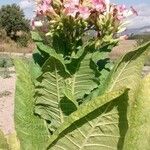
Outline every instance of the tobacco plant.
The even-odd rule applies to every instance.
[[[110,60],[108,55],[117,44],[119,40],[127,36],[119,37],[118,34],[124,30],[124,21],[128,15],[137,14],[134,9],[128,10],[124,5],[120,6],[112,4],[107,0],[86,0],[80,1],[76,0],[60,1],[43,0],[37,2],[37,14],[33,22],[33,26],[32,37],[37,47],[34,53],[31,61],[16,59],[14,61],[16,67],[17,79],[15,102],[15,125],[18,138],[20,142],[20,150],[43,150],[47,149],[54,150],[107,150],[112,149],[117,150],[140,150],[144,148],[144,150],[149,149],[149,139],[148,128],[149,119],[147,115],[149,107],[150,87],[150,78],[149,76],[142,80],[141,73],[146,57],[149,52],[150,43],[141,46],[123,56],[113,65]]]

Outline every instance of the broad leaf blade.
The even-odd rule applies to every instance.
[[[93,66],[91,59],[92,55],[93,54],[88,54],[81,60],[76,60],[78,64],[76,67],[76,70],[74,74],[70,75],[72,76],[66,80],[67,88],[67,93],[69,93],[71,94],[73,99],[76,101],[83,98],[87,93],[88,96],[93,89],[98,87],[99,84],[96,70]],[[70,67],[75,67],[75,66],[70,65],[72,66]]]
[[[145,60],[150,49],[150,42],[146,44],[139,47],[134,51],[132,51],[128,53],[124,56],[118,62],[115,66],[114,68],[111,72],[105,84],[105,91],[109,91],[108,92],[116,89],[120,89],[122,87],[129,87],[127,88],[131,89],[130,96],[133,98],[135,92],[139,84],[139,82],[141,78],[141,74]],[[129,101],[130,105],[132,103],[134,99],[133,99]]]
[[[7,141],[7,140],[4,135],[2,131],[0,129],[0,149],[3,150],[8,150],[9,148]]]
[[[30,71],[29,67],[25,61],[21,60],[17,59],[19,60],[14,60],[15,65],[16,69],[17,77],[16,91],[15,102],[15,126],[18,138],[19,138],[20,142],[21,149],[29,150],[33,149],[36,150],[40,150],[38,149],[44,150],[45,148],[45,143],[48,139],[48,132],[44,121],[39,118],[39,117],[34,115],[33,111],[34,107],[34,93],[35,95],[34,87],[30,73]]]
[[[18,138],[17,140],[17,136],[16,133],[12,133],[7,135],[7,140],[9,145],[9,149],[12,150],[20,150],[20,144]]]
[[[35,42],[39,41],[37,42],[42,42],[43,40],[41,36],[40,37],[39,33],[33,31],[31,32],[32,40],[36,41]]]
[[[63,99],[64,95],[63,91],[64,89],[64,80],[69,76],[67,72],[66,73],[65,68],[61,62],[53,57],[50,57],[46,62],[43,67],[42,72],[43,70],[43,74],[36,80],[38,81],[36,87],[36,95],[35,93],[36,102],[35,113],[39,115],[44,119],[50,122],[51,124],[51,130],[55,130],[58,127],[64,122],[64,118],[65,116],[61,107],[61,103],[64,101],[69,104],[69,99],[68,101]],[[68,107],[67,109],[72,109]]]
[[[137,93],[135,94],[137,95],[136,100],[133,107],[131,111],[131,124],[126,136],[125,141],[124,150],[149,150],[150,148],[150,128],[149,130],[150,124],[150,75],[146,77],[145,77],[141,84]]]
[[[69,116],[61,127],[54,133],[50,139],[49,143],[50,145],[49,147],[51,150],[56,149],[54,150],[59,150],[63,149],[68,150],[71,148],[73,150],[94,150],[117,149],[117,147],[121,148],[123,143],[122,141],[123,141],[127,128],[126,112],[127,106],[127,90],[122,90],[118,91],[109,93],[99,97],[80,106],[77,111],[73,113]]]

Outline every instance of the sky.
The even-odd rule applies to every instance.
[[[140,28],[146,26],[150,26],[150,0],[110,0],[111,2],[119,4],[124,4],[128,6],[128,7],[132,6],[137,10],[139,15],[130,19],[131,22],[130,23],[128,27],[129,28]],[[28,1],[30,0],[0,0],[0,6],[2,5],[16,3],[23,9],[27,18],[32,18],[34,17],[33,8],[33,4]]]

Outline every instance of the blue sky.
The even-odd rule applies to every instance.
[[[126,4],[128,6],[134,6],[134,7],[138,12],[139,16],[134,18],[131,18],[131,25],[130,23],[129,28],[139,28],[145,26],[150,26],[150,0],[110,0],[111,2],[121,4]],[[0,6],[2,5],[16,3],[21,6],[25,13],[28,18],[32,18],[34,14],[33,13],[33,4],[32,4],[28,2],[30,0],[0,0]]]

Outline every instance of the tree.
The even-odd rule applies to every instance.
[[[5,29],[8,36],[15,40],[17,36],[16,35],[18,31],[23,31],[28,32],[29,30],[29,20],[26,19],[23,11],[20,7],[21,6],[15,5],[17,4],[13,4],[11,5],[5,5],[1,7],[0,12],[0,26]]]

